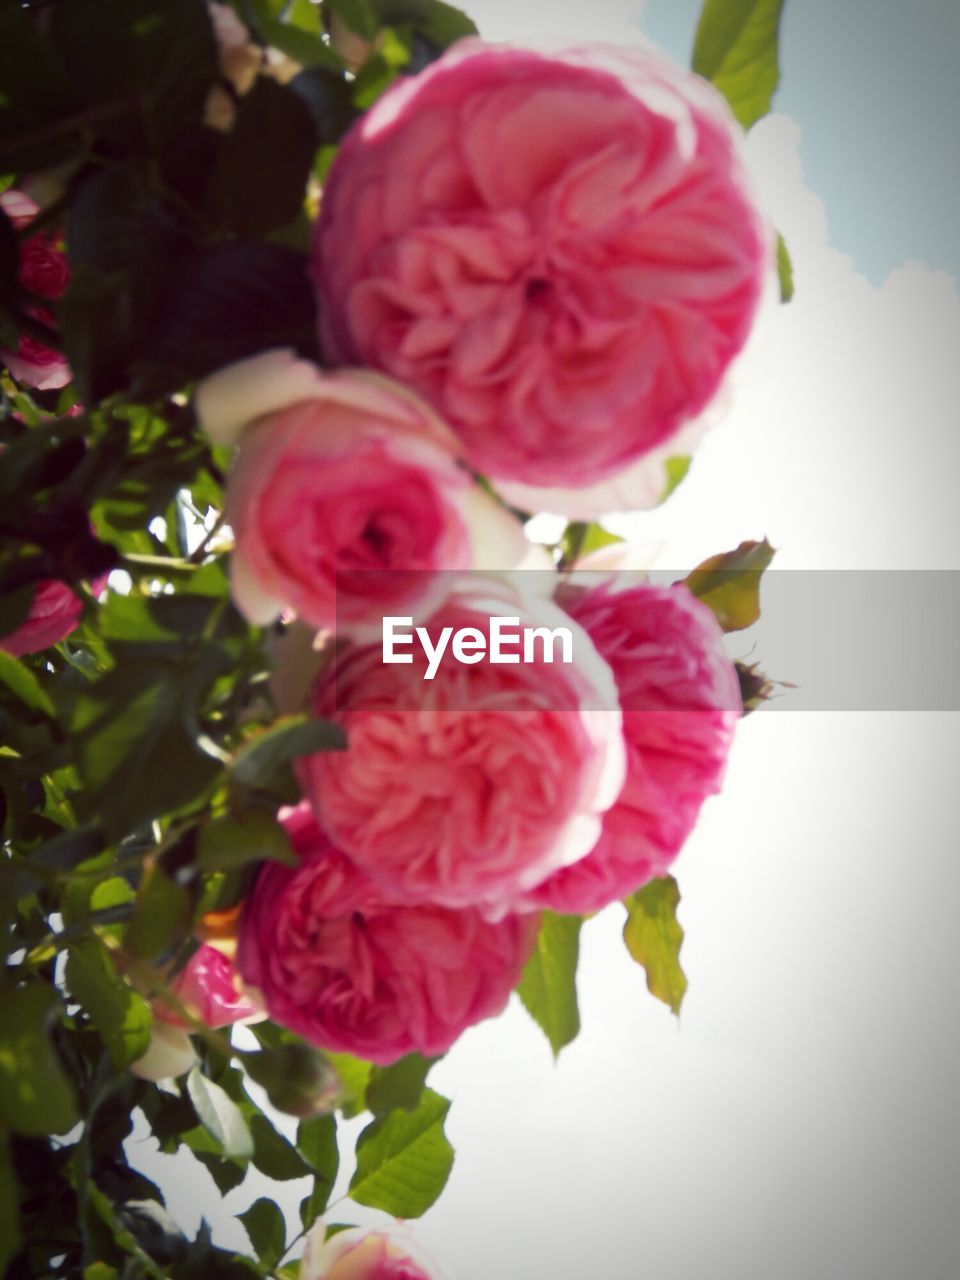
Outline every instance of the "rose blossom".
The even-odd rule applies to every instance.
[[[627,779],[617,802],[604,816],[602,834],[594,849],[576,865],[560,870],[527,893],[529,905],[573,913],[592,912],[667,871],[693,827],[705,797],[720,790],[726,759],[741,709],[738,675],[723,649],[722,632],[712,612],[680,585],[668,588],[642,583],[617,591],[604,584],[583,592],[574,587],[561,592],[561,598],[612,668],[619,690],[627,752]]]
[[[431,609],[446,586],[436,569],[511,568],[528,550],[520,524],[476,484],[459,462],[459,443],[423,401],[395,382],[364,370],[326,372],[286,351],[276,351],[236,364],[206,380],[197,393],[198,414],[209,435],[219,443],[240,442],[227,489],[227,515],[236,536],[230,578],[236,604],[251,621],[265,623],[287,608],[316,628],[378,623],[384,613]]]
[[[770,262],[769,232],[754,205],[738,150],[740,131],[721,96],[708,84],[650,49],[587,45],[552,54],[464,39],[419,75],[396,83],[349,132],[327,178],[314,244],[313,277],[320,294],[324,346],[335,359],[381,368],[421,391],[461,435],[473,466],[497,479],[502,493],[530,509],[561,509],[535,500],[535,488],[584,491],[649,455],[658,454],[710,403],[750,331]],[[583,492],[576,501],[581,511],[591,503]]]
[[[436,1265],[424,1253],[403,1224],[374,1230],[359,1228],[346,1229],[325,1240],[326,1225],[321,1219],[312,1228],[307,1238],[298,1280],[444,1280]]]
[[[66,290],[70,278],[66,257],[54,238],[43,231],[22,240],[19,249],[18,276],[20,284],[25,290],[39,297],[53,301],[59,299]],[[13,377],[40,391],[58,389],[66,385],[72,376],[68,363],[60,353],[30,336],[21,336],[16,352],[0,348],[0,357]],[[0,194],[0,207],[17,231],[29,225],[39,211],[37,204],[23,192],[9,189]],[[55,317],[48,308],[32,303],[26,310],[36,319],[52,325]]]
[[[265,863],[245,904],[238,949],[238,968],[244,980],[259,992],[272,1018],[321,1048],[353,1054],[386,1065],[415,1050],[428,1057],[444,1052],[466,1027],[501,1011],[516,984],[535,937],[537,916],[511,916],[493,925],[473,909],[455,911],[433,904],[403,906],[384,893],[322,834],[307,804],[285,814],[284,825],[301,862],[297,869],[273,862]]]
[[[27,617],[11,633],[0,637],[0,648],[16,657],[42,650],[62,641],[77,628],[83,609],[83,602],[70,586],[60,580],[48,579],[38,583]]]
[[[301,781],[320,822],[335,844],[390,892],[405,901],[434,901],[449,906],[479,904],[494,919],[516,894],[586,854],[598,837],[603,812],[616,800],[625,772],[619,704],[610,670],[580,626],[548,600],[522,595],[516,586],[475,576],[457,588],[424,625],[435,645],[442,629],[475,628],[488,643],[481,661],[465,666],[449,652],[430,681],[423,679],[428,666],[422,647],[414,646],[410,665],[385,665],[380,644],[341,651],[320,676],[312,699],[315,712],[344,726],[349,750],[307,756],[300,761]],[[546,663],[538,646],[534,661],[501,666],[489,661],[490,618],[518,619],[522,627],[566,628],[571,634],[573,663]]]
[[[170,986],[172,993],[208,1026],[215,1029],[241,1021],[257,1021],[265,1016],[260,1008],[238,990],[233,966],[227,956],[211,945],[202,944],[176,976]],[[159,996],[153,1003],[154,1017],[173,1026],[189,1028],[191,1024]]]

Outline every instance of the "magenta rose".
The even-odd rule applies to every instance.
[[[704,799],[719,790],[741,704],[737,672],[724,652],[722,632],[712,612],[680,585],[667,588],[641,583],[618,591],[602,585],[586,591],[573,588],[560,593],[565,605],[589,635],[613,671],[620,695],[627,752],[627,778],[617,803],[605,814],[600,838],[593,850],[575,865],[560,870],[525,895],[529,904],[569,913],[591,912],[629,893],[667,870],[694,826]]]
[[[63,640],[77,628],[83,609],[83,602],[70,586],[60,580],[44,580],[38,584],[27,617],[8,635],[0,637],[0,649],[18,657],[45,649]],[[95,584],[95,588],[103,584]]]
[[[242,1021],[256,1021],[265,1016],[260,1008],[244,995],[238,988],[233,965],[226,955],[212,945],[202,944],[171,983],[171,992],[208,1026],[215,1029]],[[152,1005],[155,1017],[171,1025],[188,1029],[191,1024],[159,996]]]
[[[18,278],[25,291],[53,302],[61,297],[69,284],[70,275],[66,257],[55,238],[43,231],[22,240],[19,250]],[[14,378],[40,391],[62,388],[71,380],[71,369],[62,354],[30,336],[21,336],[16,351],[0,348],[0,358]],[[0,194],[0,208],[18,231],[29,225],[39,211],[35,202],[23,192],[10,189]],[[54,322],[53,313],[41,304],[31,304],[26,308],[32,317],[51,326]]]
[[[244,981],[259,992],[272,1018],[321,1048],[351,1053],[373,1062],[388,1064],[414,1050],[428,1057],[445,1052],[466,1027],[501,1011],[517,981],[535,938],[537,916],[509,916],[493,925],[472,909],[454,911],[432,904],[405,906],[390,898],[328,841],[305,803],[286,815],[283,821],[301,864],[295,869],[271,861],[264,865],[244,907],[238,950],[238,967]]]
[[[521,561],[528,549],[520,524],[476,484],[459,462],[460,443],[423,401],[395,382],[364,370],[325,372],[283,350],[244,361],[207,379],[197,393],[198,414],[209,435],[219,443],[240,443],[227,488],[227,515],[236,536],[230,577],[236,604],[250,620],[263,624],[289,609],[315,628],[356,629],[379,621],[383,613],[430,610],[446,588],[436,569],[509,568]]]
[[[512,586],[476,576],[449,597],[423,626],[435,646],[446,632],[481,639],[488,652],[467,654],[469,665],[456,659],[453,648],[432,672],[421,644],[404,646],[410,664],[385,664],[381,643],[339,652],[315,685],[314,713],[343,725],[349,749],[303,758],[300,779],[320,822],[334,843],[398,900],[459,906],[478,905],[492,918],[507,910],[516,895],[586,854],[598,838],[603,814],[614,802],[624,778],[624,753],[619,706],[611,672],[580,625],[547,600],[521,595]],[[510,665],[490,661],[489,645],[494,616],[509,619],[518,634],[521,628],[567,629],[573,662],[546,662],[543,648],[535,647],[531,661],[521,661],[516,639],[510,648]]]
[[[301,1263],[299,1280],[443,1280],[442,1273],[417,1243],[404,1223],[378,1229],[353,1228],[338,1232],[327,1241],[325,1223],[321,1220],[316,1223],[308,1235]]]
[[[751,328],[770,261],[768,231],[753,202],[738,149],[740,132],[719,92],[650,49],[586,45],[555,54],[465,39],[417,76],[397,82],[350,131],[329,173],[315,235],[312,272],[321,297],[322,339],[334,359],[378,367],[421,391],[461,436],[472,465],[500,481],[499,489],[528,509],[558,509],[536,500],[537,487],[574,491],[577,508],[589,507],[588,488],[662,448],[710,403]]]

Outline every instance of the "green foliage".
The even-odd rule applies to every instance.
[[[396,1109],[414,1111],[420,1103],[428,1073],[438,1059],[428,1059],[417,1053],[411,1053],[388,1067],[372,1067],[365,1094],[366,1105],[374,1115],[385,1115]]]
[[[623,930],[624,941],[632,958],[645,969],[648,991],[668,1006],[674,1014],[678,1016],[687,987],[687,981],[680,964],[679,954],[684,935],[676,915],[680,899],[678,884],[671,875],[650,882],[626,901],[628,917]]]
[[[220,1086],[206,1077],[195,1066],[187,1076],[186,1085],[190,1099],[204,1128],[218,1145],[224,1156],[232,1158],[247,1158],[254,1154],[253,1140],[241,1111]]]
[[[661,503],[666,501],[686,477],[693,459],[689,456],[679,455],[667,459],[665,463],[666,483],[660,499]]]
[[[451,1103],[432,1090],[425,1089],[414,1112],[396,1110],[375,1120],[363,1130],[357,1143],[357,1166],[349,1187],[349,1196],[357,1202],[403,1218],[418,1218],[433,1204],[443,1190],[453,1165],[454,1152],[442,1128]]]
[[[696,33],[692,61],[693,69],[714,83],[727,99],[736,117],[747,128],[769,111],[773,95],[779,81],[779,29],[784,0],[705,0]]]
[[[760,615],[760,582],[762,574],[769,567],[776,550],[765,540],[761,542],[746,541],[742,543],[733,551],[708,558],[693,570],[684,581],[691,593],[711,608],[724,631],[729,632],[745,629],[757,621]]]
[[[69,950],[64,977],[71,994],[87,1012],[115,1066],[121,1068],[143,1056],[149,1044],[152,1018],[148,1005],[116,972],[107,949],[99,940],[91,938],[78,943]]]
[[[259,1198],[248,1209],[237,1215],[243,1224],[256,1253],[262,1262],[271,1267],[277,1263],[285,1250],[286,1240],[286,1229],[282,1212],[274,1202],[264,1198]]]
[[[517,991],[526,1009],[544,1032],[556,1058],[564,1047],[575,1039],[580,1029],[576,987],[576,973],[579,954],[579,937],[582,921],[579,916],[558,914],[544,911],[535,949],[523,972]]]
[[[79,1120],[75,1091],[51,1036],[54,1021],[60,1002],[52,987],[42,982],[32,982],[0,994],[0,1122],[15,1132],[29,1135],[64,1134]]]

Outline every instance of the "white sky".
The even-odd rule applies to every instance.
[[[953,1204],[960,1174],[955,978],[960,968],[953,806],[959,721],[953,714],[793,713],[757,714],[740,727],[723,796],[711,801],[678,863],[689,992],[679,1026],[649,995],[618,939],[623,911],[612,907],[585,928],[580,975],[582,1035],[554,1067],[542,1036],[516,1002],[504,1017],[468,1032],[430,1079],[454,1101],[448,1128],[458,1154],[450,1185],[416,1230],[454,1280],[630,1280],[657,1271],[673,1280],[835,1277],[954,1280],[960,1261],[960,1224]],[[960,300],[952,277],[904,262],[875,288],[831,245],[825,204],[803,184],[803,125],[779,115],[755,128],[749,150],[770,209],[793,254],[798,296],[772,317],[729,420],[705,442],[686,481],[666,507],[631,521],[638,538],[663,543],[658,563],[680,569],[748,537],[770,536],[783,568],[959,568],[957,410],[960,399]],[[607,0],[526,10],[506,0],[480,0],[467,6],[487,37],[555,36],[630,41],[639,4]],[[243,1228],[216,1214],[217,1198],[205,1170],[146,1156],[145,1168],[163,1176],[172,1211],[188,1224],[213,1216],[221,1239],[244,1244]],[[227,1202],[234,1213],[266,1189],[253,1175]],[[289,1183],[292,1222],[304,1186]],[[343,1204],[343,1221],[376,1219]]]

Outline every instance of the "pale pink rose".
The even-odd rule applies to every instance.
[[[443,1280],[443,1276],[433,1261],[427,1256],[404,1224],[376,1229],[353,1228],[342,1231],[325,1240],[326,1224],[321,1219],[308,1234],[298,1280]]]
[[[217,443],[240,443],[227,488],[227,516],[236,536],[231,565],[232,592],[239,609],[253,622],[264,623],[289,610],[315,628],[379,628],[382,614],[430,611],[447,587],[437,569],[509,568],[520,562],[528,548],[520,523],[482,489],[459,463],[459,442],[422,400],[393,381],[360,369],[325,372],[283,350],[258,356],[213,375],[197,391],[200,422]]]
[[[396,83],[350,131],[328,175],[314,242],[313,278],[321,296],[322,339],[332,359],[382,368],[422,392],[462,436],[471,465],[499,480],[562,491],[588,488],[663,448],[709,404],[750,332],[770,259],[769,231],[755,207],[739,152],[740,132],[719,92],[651,49],[585,45],[554,54],[464,39],[419,75]]]
[[[83,600],[65,583],[58,580],[44,580],[38,584],[28,615],[13,632],[0,638],[0,649],[18,657],[45,649],[63,640],[74,631],[79,623],[83,608]]]
[[[617,591],[603,585],[583,592],[575,587],[560,592],[566,607],[588,633],[616,676],[623,713],[623,729],[627,747],[627,778],[617,803],[605,814],[601,837],[591,852],[575,865],[559,871],[525,894],[528,904],[569,913],[591,912],[631,892],[668,869],[694,826],[704,799],[719,790],[735,726],[741,712],[738,676],[723,647],[723,635],[713,613],[682,586],[662,587],[641,583]]]
[[[49,300],[59,299],[68,287],[70,275],[65,254],[54,237],[43,231],[22,240],[19,250],[18,275],[21,286],[30,293]],[[70,381],[72,375],[68,364],[62,354],[32,337],[21,335],[16,351],[0,348],[0,359],[15,379],[41,391],[59,389]],[[23,192],[9,189],[0,194],[0,207],[18,231],[29,224],[39,211],[37,204]],[[33,318],[53,325],[54,317],[50,309],[31,303],[26,309]]]
[[[244,994],[238,987],[233,966],[227,956],[211,945],[202,944],[171,983],[171,992],[208,1026],[215,1029],[239,1022],[260,1021],[265,1015],[262,1009]],[[161,997],[157,997],[152,1004],[155,1018],[174,1026],[189,1028],[191,1024]]]
[[[189,1071],[198,1059],[190,1036],[181,1029],[162,1021],[155,1021],[146,1053],[130,1065],[130,1071],[137,1077],[154,1082],[179,1076]]]
[[[493,925],[472,909],[455,911],[433,904],[399,905],[328,841],[305,803],[282,818],[301,863],[296,869],[274,862],[265,863],[245,904],[238,947],[238,968],[244,981],[260,992],[271,1018],[318,1046],[386,1065],[415,1050],[428,1057],[445,1052],[466,1027],[501,1011],[518,979],[536,936],[536,915],[510,916]]]
[[[580,626],[551,602],[477,575],[457,589],[423,625],[435,646],[443,630],[476,629],[488,653],[469,652],[470,666],[458,661],[451,647],[427,680],[428,663],[419,641],[404,651],[413,658],[409,665],[384,664],[380,644],[339,651],[319,677],[313,700],[315,714],[344,726],[349,750],[305,757],[300,763],[302,783],[320,822],[336,845],[400,900],[437,902],[453,907],[479,904],[491,919],[504,912],[518,893],[585,855],[598,839],[603,814],[616,799],[624,779],[624,750],[617,694],[610,670]],[[512,619],[513,628],[567,629],[573,662],[565,663],[558,643],[553,663],[544,661],[544,647],[537,643],[528,663],[514,645],[515,666],[489,661],[489,639],[493,617]]]

